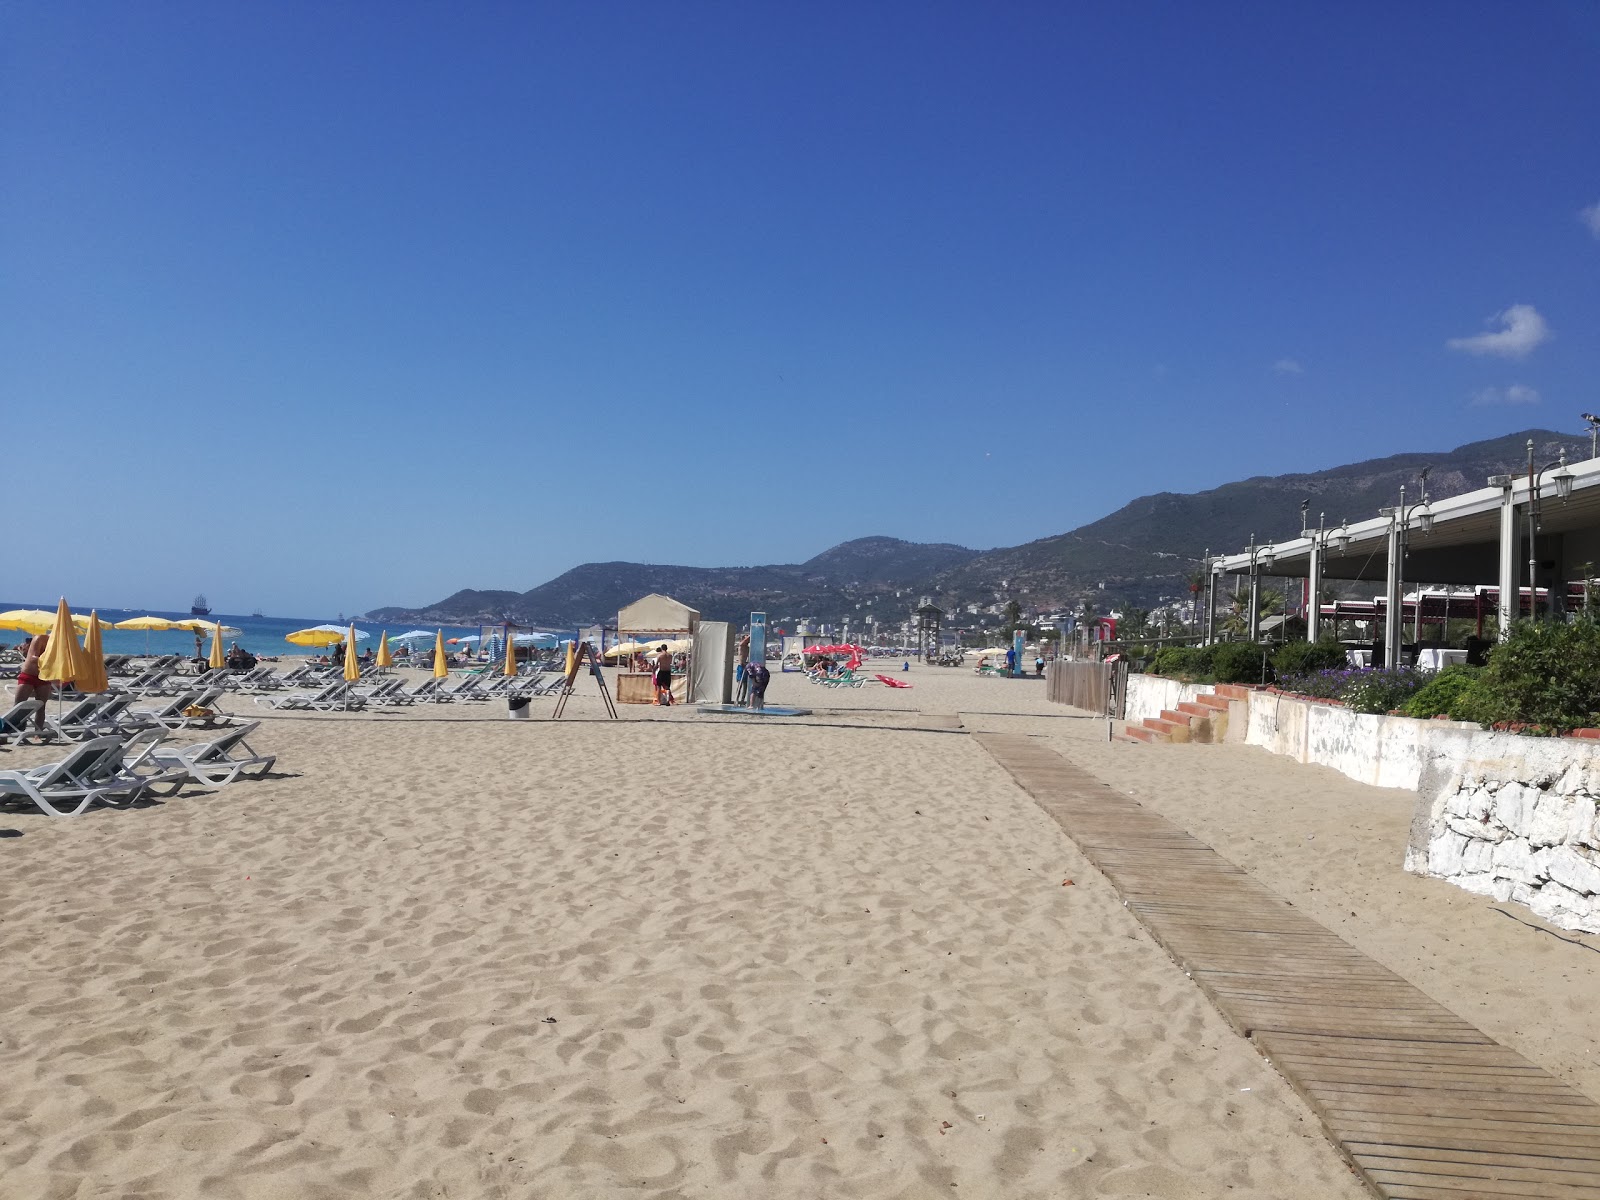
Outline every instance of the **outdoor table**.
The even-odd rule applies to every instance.
[[[1418,652],[1417,665],[1419,669],[1427,671],[1438,671],[1447,665],[1465,663],[1467,655],[1466,649],[1424,649]]]

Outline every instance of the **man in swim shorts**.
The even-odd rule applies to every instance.
[[[39,634],[31,639],[25,652],[24,662],[18,675],[14,703],[19,703],[31,699],[40,701],[41,705],[34,715],[36,733],[42,736],[44,732],[47,705],[52,695],[52,685],[38,675],[41,668],[40,661],[48,646],[49,634]]]
[[[665,643],[660,646],[655,663],[655,686],[657,694],[656,704],[668,706],[672,705],[671,682],[671,655]]]

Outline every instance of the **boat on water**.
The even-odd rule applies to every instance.
[[[207,599],[203,594],[199,594],[194,599],[190,611],[192,616],[202,617],[208,616],[211,612]]]
[[[253,611],[250,615],[252,619],[263,619],[263,614],[259,611]]]

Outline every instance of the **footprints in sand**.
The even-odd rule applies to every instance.
[[[301,776],[264,782],[243,821],[173,804],[117,829],[124,856],[107,872],[103,844],[29,835],[50,860],[0,884],[62,897],[50,920],[0,925],[15,1007],[0,1037],[0,1194],[252,1199],[281,1196],[859,1196],[1134,1196],[1202,1176],[1234,1184],[1230,1197],[1358,1196],[1326,1147],[1294,1141],[1290,1103],[1247,1047],[1227,1054],[1229,1035],[1071,850],[1054,826],[966,739],[857,728],[842,753],[834,731],[805,727],[715,731],[686,724],[629,730],[630,753],[670,764],[660,787],[602,773],[575,781],[553,767],[595,751],[605,726],[553,727],[511,744],[497,725],[365,727],[359,741],[314,722],[284,722],[278,735]],[[451,764],[460,788],[437,793],[416,787],[418,759]],[[1291,1149],[1276,1162],[1255,1152],[1266,1142]],[[503,788],[506,772],[550,784]]]

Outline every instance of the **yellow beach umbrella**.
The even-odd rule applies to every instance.
[[[222,642],[222,626],[218,624],[213,627],[213,636],[207,665],[214,669],[221,668],[226,665],[226,658],[223,651]]]
[[[381,634],[380,643],[376,655],[375,663],[379,667],[389,668],[393,666],[393,659],[388,647],[386,629]]]
[[[57,614],[46,610],[30,610],[22,609],[0,613],[0,628],[36,634],[49,633],[53,630]],[[71,620],[75,627],[86,631],[89,623],[86,617],[71,616]]]
[[[59,603],[47,648],[40,661],[39,675],[41,679],[65,683],[76,679],[79,674],[84,672],[82,649],[78,641],[72,615],[63,596]]]
[[[506,637],[504,675],[514,677],[517,673],[517,661],[514,640],[514,636],[508,627]]]
[[[361,670],[356,651],[356,632],[353,624],[351,624],[345,646],[343,678],[349,682],[354,682],[360,679]]]
[[[315,628],[298,630],[285,635],[285,640],[297,646],[312,647],[325,647],[340,642],[345,637],[341,631]]]
[[[122,630],[164,631],[184,627],[173,621],[151,615],[146,615],[128,619],[114,624],[111,628]]]
[[[110,689],[106,670],[102,642],[102,625],[96,612],[92,612],[83,652],[84,658],[84,670],[75,679],[77,690],[83,693],[103,693]]]
[[[448,674],[448,666],[441,629],[436,633],[436,642],[433,666],[433,675],[437,678],[445,678]]]
[[[565,675],[570,679],[574,678],[577,665],[577,642],[569,642],[566,655],[565,666]]]

